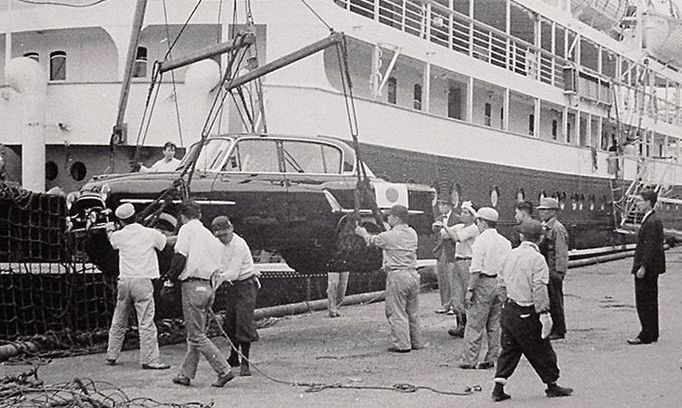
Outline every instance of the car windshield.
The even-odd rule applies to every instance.
[[[201,151],[197,160],[196,165],[196,170],[219,170],[221,164],[224,160],[232,144],[233,140],[228,138],[214,138],[207,141]],[[190,147],[188,152],[184,157],[180,166],[183,170],[187,164],[188,165],[190,158],[194,157],[199,146],[199,143],[195,143]]]

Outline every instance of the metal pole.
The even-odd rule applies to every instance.
[[[179,59],[164,61],[159,64],[158,69],[159,73],[163,73],[189,65],[196,62],[210,58],[214,56],[223,54],[227,52],[245,47],[255,43],[255,34],[251,33],[248,33],[236,36],[233,40],[204,48]]]

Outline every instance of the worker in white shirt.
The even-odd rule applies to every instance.
[[[143,165],[140,166],[140,172],[171,172],[176,171],[180,164],[180,160],[175,158],[177,147],[174,143],[169,141],[164,144],[163,149],[163,158],[154,163],[149,169]]]
[[[254,313],[258,289],[260,289],[259,273],[255,270],[251,252],[245,240],[235,233],[233,225],[227,216],[218,216],[212,220],[212,230],[214,234],[223,244],[223,251],[221,261],[221,279],[228,282],[223,285],[224,297],[226,301],[223,327],[231,342],[233,347],[227,362],[232,368],[240,366],[240,376],[251,376],[248,358],[250,354],[251,343],[259,339],[255,324]],[[243,357],[240,365],[239,352],[240,348]]]

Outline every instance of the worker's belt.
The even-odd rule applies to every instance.
[[[485,278],[497,278],[497,275],[487,275],[482,273],[481,272],[480,277]]]
[[[466,260],[470,260],[473,258],[469,257],[464,257],[456,256],[455,259],[457,261]]]
[[[194,281],[203,282],[210,282],[210,279],[201,278],[195,277],[189,277],[182,281],[185,282],[190,282]]]
[[[416,271],[416,267],[387,267],[383,269],[386,271],[384,272],[388,272],[407,271]]]

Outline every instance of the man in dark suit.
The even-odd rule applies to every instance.
[[[630,345],[648,344],[657,341],[659,336],[658,305],[658,275],[665,273],[665,255],[663,245],[663,226],[654,210],[657,200],[657,193],[650,189],[645,189],[637,197],[637,211],[645,213],[638,235],[638,239],[631,273],[635,275],[635,299],[637,312],[642,329],[636,338],[626,340]]]
[[[459,219],[453,212],[453,207],[449,197],[439,197],[437,203],[439,213],[433,226],[433,230],[436,234],[436,243],[433,250],[437,260],[437,276],[441,303],[441,307],[435,313],[448,313],[452,314],[451,302],[452,292],[450,278],[454,272],[455,264],[455,243],[448,236],[445,232],[441,232],[443,227],[449,227],[456,224]]]

